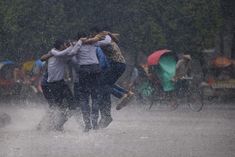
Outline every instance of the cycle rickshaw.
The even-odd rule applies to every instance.
[[[161,106],[168,109],[169,108],[172,110],[176,109],[180,103],[187,103],[191,110],[195,111],[199,111],[202,109],[203,105],[202,93],[199,87],[199,83],[194,81],[193,77],[184,76],[175,82],[171,80],[175,76],[177,60],[175,56],[170,50],[165,49],[163,50],[159,50],[151,54],[148,58],[148,69],[147,73],[149,79],[142,90],[149,101],[150,104],[149,107],[150,110],[155,105],[157,109],[161,109]]]
[[[201,86],[204,94],[204,99],[207,100],[211,101],[216,98],[220,100],[221,98],[225,98],[228,100],[235,97],[235,71],[234,72],[235,66],[235,60],[233,60],[227,57],[223,56],[218,56],[208,62],[210,63],[210,64],[208,68],[207,78],[204,82],[203,81]]]

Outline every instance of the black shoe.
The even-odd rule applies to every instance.
[[[99,127],[102,128],[107,128],[112,121],[113,120],[112,117],[107,117],[109,118],[101,118],[100,122],[99,123]]]
[[[89,130],[93,127],[86,125],[83,131],[84,132],[89,132]]]

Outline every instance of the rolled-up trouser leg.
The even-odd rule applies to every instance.
[[[112,87],[119,91],[125,93],[126,95],[129,91],[122,87],[116,84],[115,83]]]
[[[112,86],[111,93],[111,94],[118,98],[122,98],[124,95],[128,93],[128,90],[125,89],[115,84]]]

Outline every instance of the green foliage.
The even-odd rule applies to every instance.
[[[53,41],[57,38],[63,38],[68,39],[74,37],[78,31],[83,31],[88,32],[90,27],[97,25],[102,27],[106,26],[110,27],[112,31],[120,33],[121,41],[120,45],[129,53],[136,57],[141,52],[148,54],[160,48],[168,48],[177,51],[187,51],[193,53],[199,52],[201,49],[213,47],[215,36],[222,22],[221,17],[220,4],[219,0],[210,1],[210,0],[128,0],[124,1],[118,0],[105,0],[99,1],[91,0],[87,1],[79,0],[0,0],[0,56],[7,58],[16,59],[28,57],[32,55],[36,57],[47,52],[52,46]]]

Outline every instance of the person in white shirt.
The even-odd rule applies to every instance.
[[[45,77],[42,84],[43,93],[45,97],[48,101],[50,110],[40,123],[38,129],[41,129],[43,122],[45,125],[45,121],[47,121],[47,128],[45,129],[54,130],[59,130],[59,131],[63,130],[63,126],[66,121],[67,121],[68,117],[67,112],[65,111],[77,109],[76,108],[76,104],[74,103],[74,99],[71,91],[67,84],[65,83],[64,78],[65,71],[66,65],[67,60],[76,54],[82,43],[80,39],[73,47],[72,45],[66,48],[65,42],[62,40],[56,40],[54,46],[54,48],[47,54],[45,58],[42,57],[42,59],[48,59],[47,75],[44,75]],[[65,98],[67,102],[65,105],[63,102]]]

